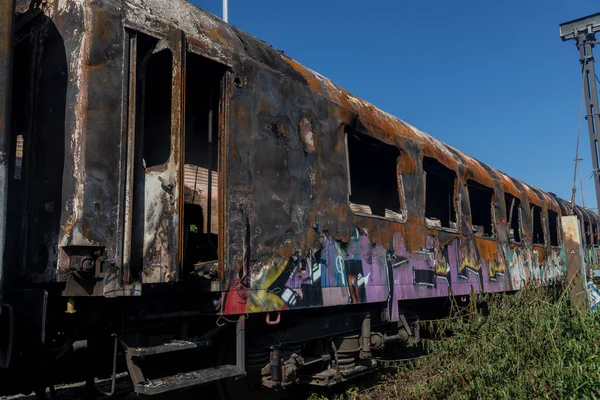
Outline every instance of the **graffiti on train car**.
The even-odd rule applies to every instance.
[[[438,236],[428,235],[424,246],[414,251],[407,251],[402,233],[397,231],[392,238],[392,246],[388,251],[380,244],[372,242],[365,231],[354,226],[348,243],[337,240],[326,233],[321,233],[321,248],[304,256],[297,254],[280,262],[268,262],[254,260],[251,264],[247,287],[235,283],[223,297],[223,312],[227,314],[286,310],[296,308],[343,305],[361,303],[388,302],[392,318],[397,315],[398,300],[469,294],[472,289],[478,292],[498,292],[520,289],[527,280],[547,280],[564,275],[566,268],[566,256],[562,248],[545,249],[544,262],[540,262],[539,251],[528,246],[503,246],[499,243],[493,259],[487,260],[480,256],[476,242],[462,237],[456,237],[445,243],[440,243]]]

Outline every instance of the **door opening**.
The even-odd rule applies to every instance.
[[[181,35],[174,34],[160,40],[135,32],[131,52],[136,55],[134,61],[135,80],[130,83],[130,92],[135,93],[135,102],[130,102],[131,112],[135,113],[135,128],[130,130],[130,135],[134,136],[132,221],[131,236],[131,279],[147,283],[173,282],[179,280],[178,249],[179,221],[179,188],[178,179],[180,167],[178,153],[180,145],[180,127],[177,122],[181,111],[179,86],[181,73],[180,46]]]
[[[223,65],[193,53],[188,53],[186,57],[186,93],[184,173],[184,273],[191,277],[215,277],[217,273],[219,230],[219,213],[221,209],[219,187],[220,179],[221,117],[221,101],[225,70]]]

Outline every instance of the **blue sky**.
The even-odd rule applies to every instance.
[[[445,142],[516,178],[570,200],[581,91],[581,75],[577,49],[573,42],[562,42],[559,37],[558,24],[600,11],[600,4],[593,0],[435,0],[425,1],[391,0],[387,1],[331,0],[276,1],[272,0],[229,0],[229,22],[263,40],[358,96]],[[583,158],[584,187],[587,207],[596,208],[593,180],[588,178],[592,165],[586,124],[582,122],[580,154]],[[193,0],[194,5],[221,16],[221,0]],[[577,202],[581,205],[581,194],[578,187]]]

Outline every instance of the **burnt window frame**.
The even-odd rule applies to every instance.
[[[562,242],[561,239],[561,233],[560,214],[561,213],[549,208],[547,209],[548,231],[548,246],[555,248],[559,248]],[[552,213],[556,216],[556,230],[555,228],[556,236],[556,244],[553,244],[552,235],[553,230],[551,225],[551,221],[553,216]]]
[[[423,173],[423,186],[422,190],[423,200],[423,217],[425,226],[429,229],[444,231],[454,233],[460,232],[462,219],[461,198],[461,194],[458,188],[460,183],[460,178],[457,172],[440,162],[437,158],[425,155],[421,157],[421,166]],[[435,226],[428,221],[431,219],[426,216],[427,202],[427,172],[424,165],[426,157],[427,158],[434,160],[445,168],[453,173],[455,177],[453,184],[453,192],[452,196],[456,221],[449,221],[455,223],[455,227]]]
[[[544,213],[543,207],[534,203],[530,202],[529,204],[530,206],[529,211],[530,209],[531,224],[530,228],[532,245],[539,247],[547,247],[548,245],[547,235],[546,228],[546,219]],[[543,242],[540,243],[535,241],[534,237],[535,227],[535,211],[536,207],[539,208],[540,222],[542,236]]]
[[[523,231],[522,202],[521,198],[518,197],[509,192],[504,191],[504,196],[506,219],[507,227],[507,238],[509,242],[514,244],[519,245],[523,243]],[[506,199],[507,195],[511,196],[513,199],[513,201],[518,200],[517,211],[517,225],[519,237],[518,241],[513,238],[511,239],[509,235],[511,227],[508,221],[512,222],[512,217],[511,208],[513,206],[511,201],[511,205],[507,205]]]
[[[389,144],[368,133],[356,130],[351,127],[346,125],[343,128],[346,163],[347,185],[347,203],[352,214],[362,217],[366,217],[401,223],[405,223],[408,218],[408,214],[405,197],[404,187],[402,178],[401,161],[404,151],[400,147]],[[351,202],[350,198],[352,191],[350,161],[350,153],[348,143],[348,137],[349,133],[363,135],[373,140],[375,140],[387,146],[394,147],[398,150],[398,156],[396,160],[396,181],[399,205],[399,218],[392,218],[375,214],[357,211],[353,209],[352,205],[363,205],[361,204]]]
[[[485,185],[473,179],[467,179],[464,185],[467,189],[466,192],[468,201],[470,218],[470,224],[472,229],[475,225],[473,223],[473,210],[471,201],[471,197],[470,186],[478,190],[487,190],[491,192],[491,196],[490,200],[489,209],[490,223],[491,233],[489,236],[478,234],[473,231],[473,235],[478,238],[492,240],[496,240],[497,236],[496,218],[495,209],[496,192],[494,188]],[[470,185],[469,182],[476,184],[474,185]]]

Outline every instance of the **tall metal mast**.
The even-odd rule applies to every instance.
[[[560,36],[563,41],[574,40],[580,53],[580,61],[582,66],[584,90],[584,94],[586,106],[586,111],[585,115],[588,125],[591,152],[592,154],[593,172],[598,209],[600,213],[600,171],[599,167],[600,149],[598,142],[600,131],[600,107],[598,101],[598,94],[597,90],[593,51],[594,46],[600,42],[596,41],[595,34],[600,31],[600,13],[567,22],[560,25]]]

